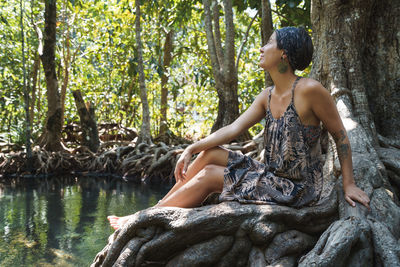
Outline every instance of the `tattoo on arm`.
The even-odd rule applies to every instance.
[[[350,150],[350,146],[348,143],[344,143],[344,140],[345,142],[347,136],[345,130],[341,130],[332,134],[332,136],[335,141],[337,148],[339,159],[345,159],[349,156]]]
[[[349,144],[343,144],[343,143],[339,145],[337,151],[338,149],[338,154],[340,158],[342,156],[343,159],[347,158],[349,154],[350,149],[349,148]]]
[[[336,143],[339,141],[344,141],[346,137],[346,133],[343,129],[339,131],[332,134],[333,137]]]

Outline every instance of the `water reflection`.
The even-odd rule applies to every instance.
[[[42,179],[38,182],[26,181],[22,184],[17,186],[13,184],[0,184],[0,266],[88,266],[96,255],[104,246],[113,230],[109,225],[106,216],[112,214],[123,216],[154,205],[168,190],[167,186],[151,187],[123,182],[118,178],[59,177],[61,178]]]

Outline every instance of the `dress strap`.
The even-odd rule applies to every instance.
[[[270,102],[271,98],[272,90],[274,88],[274,84],[273,86],[272,85],[269,91],[268,102],[268,109],[270,106]]]
[[[292,89],[292,99],[291,100],[293,104],[294,101],[294,90],[298,82],[301,78],[302,77],[298,76],[293,84]]]

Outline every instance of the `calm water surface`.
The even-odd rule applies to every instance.
[[[26,181],[22,184],[0,184],[0,266],[89,266],[97,253],[106,245],[108,236],[113,232],[106,217],[111,214],[120,216],[127,215],[154,205],[165,195],[170,186],[147,186],[127,183],[118,178],[92,177],[58,177],[60,178],[34,179],[39,182]]]

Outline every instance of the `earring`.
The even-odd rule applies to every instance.
[[[281,73],[285,73],[287,71],[288,67],[288,63],[284,60],[283,56],[281,56],[281,62],[279,62],[278,67],[278,71]]]

